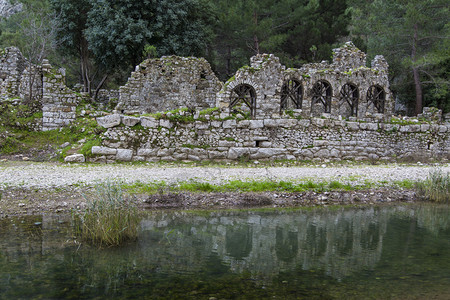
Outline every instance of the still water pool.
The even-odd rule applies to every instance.
[[[147,214],[141,224],[138,241],[119,248],[98,249],[78,242],[72,235],[70,216],[53,215],[0,218],[0,299],[230,299],[450,299],[450,206],[420,205],[403,206],[299,210],[266,210],[205,212],[154,212]]]

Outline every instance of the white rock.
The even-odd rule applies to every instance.
[[[117,149],[116,159],[120,161],[131,161],[133,156],[133,151],[128,149]]]
[[[109,115],[102,117],[97,118],[97,123],[101,126],[105,128],[111,128],[120,125],[121,121],[121,118],[119,114],[111,114],[113,115]]]
[[[70,162],[81,163],[85,162],[85,158],[83,154],[75,154],[65,157],[64,161],[70,163]]]
[[[97,146],[93,146],[91,150],[92,155],[93,154],[104,155],[116,155],[117,151],[117,149],[107,147]]]
[[[128,126],[130,127],[134,126],[140,122],[140,118],[128,116],[124,116],[122,119],[122,123],[126,126]]]

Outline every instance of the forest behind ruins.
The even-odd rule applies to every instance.
[[[403,106],[408,114],[413,115],[421,112],[423,106],[435,106],[446,112],[450,111],[450,97],[449,80],[450,66],[449,1],[443,0],[204,0],[1,0],[0,4],[2,13],[0,24],[0,47],[17,46],[32,63],[41,64],[46,57],[54,67],[65,67],[69,86],[78,85],[80,91],[90,94],[94,100],[99,88],[114,89],[125,83],[130,73],[143,59],[171,55],[205,57],[219,78],[224,81],[231,77],[237,69],[248,63],[250,57],[259,53],[274,53],[286,67],[298,67],[305,63],[331,59],[333,49],[351,39],[359,49],[368,54],[368,62],[377,54],[384,55],[390,66],[390,75],[391,88],[397,103]]]

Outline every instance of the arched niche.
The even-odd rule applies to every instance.
[[[323,80],[319,80],[321,81],[316,82],[313,87],[311,92],[312,98],[312,102],[311,111],[313,116],[320,116],[321,113],[330,113],[331,111],[332,88],[330,84]]]
[[[302,109],[303,94],[303,90],[301,82],[295,79],[291,79],[285,81],[282,87],[281,91],[280,112],[290,109]]]
[[[374,107],[378,113],[384,113],[385,105],[386,94],[384,90],[381,86],[377,85],[374,85],[370,86],[367,92],[367,99],[368,105],[373,104]]]
[[[246,84],[239,84],[231,90],[230,101],[230,112],[237,112],[245,114],[249,112],[251,117],[255,117],[256,113],[256,92],[254,88],[250,85]]]
[[[359,90],[357,86],[351,83],[346,83],[348,84],[343,85],[340,91],[340,101],[339,114],[344,117],[352,116],[356,117],[358,113],[359,97]]]

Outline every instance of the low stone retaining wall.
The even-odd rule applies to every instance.
[[[109,129],[102,137],[103,141],[102,146],[94,146],[91,153],[95,155],[94,161],[110,162],[115,161],[164,161],[187,160],[191,161],[210,160],[328,160],[393,160],[400,159],[423,160],[427,159],[446,160],[450,159],[449,124],[427,123],[420,123],[404,125],[372,121],[368,122],[361,121],[355,122],[322,118],[300,119],[291,118],[255,120],[219,119],[213,116],[202,116],[191,122],[182,122],[171,119],[157,119],[150,117],[132,117],[116,114],[97,119],[99,124]]]

